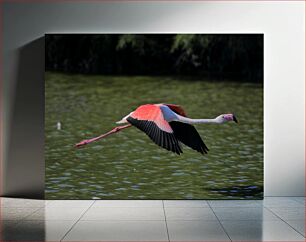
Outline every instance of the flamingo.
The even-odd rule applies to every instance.
[[[199,134],[193,125],[194,124],[210,123],[221,124],[231,121],[238,123],[238,121],[234,114],[222,114],[213,119],[194,119],[188,118],[184,110],[181,106],[173,104],[146,104],[140,106],[134,111],[129,114],[116,123],[125,125],[116,127],[110,131],[99,136],[79,142],[74,146],[78,148],[111,135],[129,127],[134,126],[148,135],[151,140],[162,148],[175,153],[179,155],[183,153],[180,142],[201,153],[202,154],[206,154],[209,150],[201,138]]]

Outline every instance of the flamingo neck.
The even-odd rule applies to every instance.
[[[217,119],[193,119],[185,117],[179,116],[178,119],[178,121],[183,122],[181,123],[195,124],[209,123],[213,123],[217,124],[219,123]]]

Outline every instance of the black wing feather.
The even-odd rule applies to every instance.
[[[194,126],[189,124],[174,121],[169,123],[174,132],[175,137],[180,141],[191,148],[203,154],[208,152],[209,150],[205,144],[197,131]]]
[[[148,135],[152,141],[163,148],[178,154],[183,153],[181,149],[177,138],[173,133],[169,133],[162,130],[152,121],[142,120],[135,119],[131,117],[128,117],[127,120],[128,122],[142,131]]]

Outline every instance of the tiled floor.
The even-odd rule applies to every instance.
[[[1,218],[0,227],[1,241],[17,240],[54,241],[189,241],[305,241],[305,197],[267,197],[262,201],[212,201],[198,200],[190,201],[168,200],[163,201],[159,200],[126,200],[108,200],[99,201],[85,200],[56,200],[48,201],[23,199],[1,198],[1,208],[0,212]]]

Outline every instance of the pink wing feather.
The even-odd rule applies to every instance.
[[[154,142],[158,145],[170,151],[174,152],[178,154],[183,153],[178,140],[175,136],[171,127],[167,121],[166,121],[160,108],[158,105],[151,104],[147,104],[139,107],[126,119],[131,124],[147,134],[151,139]]]
[[[172,111],[184,117],[187,117],[186,113],[182,107],[178,105],[174,104],[163,104],[169,107]]]
[[[169,133],[173,133],[173,131],[171,127],[167,121],[165,120],[162,112],[159,106],[152,104],[147,104],[139,107],[132,113],[131,117],[138,120],[151,121],[153,122],[162,130]]]

